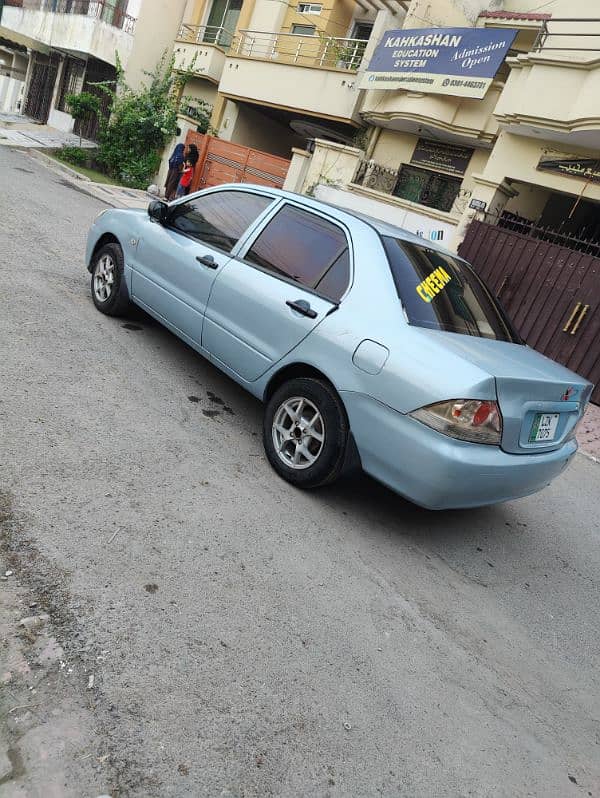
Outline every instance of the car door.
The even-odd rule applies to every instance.
[[[256,380],[295,347],[334,310],[350,284],[351,254],[349,238],[344,228],[334,221],[291,202],[287,202],[278,208],[243,247],[239,255],[228,262],[216,279],[207,308],[203,331],[202,345],[214,359],[248,381]]]
[[[190,343],[200,346],[203,319],[212,286],[219,272],[228,261],[243,234],[274,201],[273,197],[245,191],[224,190],[210,192],[173,206],[166,221],[162,224],[149,222],[138,244],[132,274],[132,297],[134,301],[175,328]]]

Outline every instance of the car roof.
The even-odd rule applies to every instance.
[[[343,222],[344,216],[354,218],[367,224],[376,230],[380,235],[392,237],[432,249],[456,258],[456,254],[436,242],[426,239],[400,227],[360,212],[335,204],[316,199],[305,195],[257,184],[244,183],[224,184],[213,187],[217,189],[236,189],[251,188],[277,197],[290,199],[303,204],[317,211],[322,210],[330,213],[333,208]]]

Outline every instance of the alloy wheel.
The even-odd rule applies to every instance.
[[[112,257],[108,254],[104,254],[97,262],[94,272],[94,280],[93,285],[96,298],[99,302],[106,302],[111,296],[115,282],[115,276],[116,266]]]
[[[272,434],[275,450],[282,461],[286,466],[297,470],[309,468],[316,462],[322,452],[325,440],[325,426],[322,414],[314,403],[304,397],[291,397],[283,402],[274,415],[272,427]]]

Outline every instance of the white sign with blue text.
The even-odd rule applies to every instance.
[[[426,28],[406,30],[389,30],[383,35],[361,80],[360,89],[398,89],[483,99],[517,34],[517,30],[470,28]]]

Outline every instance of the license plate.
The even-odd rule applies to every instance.
[[[529,442],[546,442],[553,441],[555,437],[560,414],[536,414],[529,437]]]

